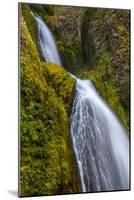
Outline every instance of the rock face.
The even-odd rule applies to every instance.
[[[62,42],[63,41],[66,43],[70,42],[75,39],[81,41],[81,15],[82,9],[80,8],[64,6],[60,6],[56,8],[55,16],[56,14],[55,21],[55,27],[57,34],[60,37],[58,38],[62,38]]]
[[[82,17],[83,9],[81,8],[65,6],[59,6],[55,7],[55,15],[54,20],[55,18],[55,32],[58,46],[62,56],[63,57],[64,65],[67,69],[68,71],[73,72],[73,73],[79,69],[83,62],[82,56],[81,35],[81,29]]]
[[[21,96],[20,103],[20,157],[20,187],[19,196],[32,196],[56,194],[75,193],[80,192],[80,183],[75,158],[70,140],[69,125],[69,119],[70,107],[74,89],[75,81],[64,69],[54,64],[47,64],[41,61],[34,40],[35,34],[31,35],[33,29],[30,26],[30,21],[28,24],[28,20],[33,20],[31,14],[30,16],[29,10],[23,7],[22,14],[20,17],[20,38],[21,42],[20,49],[20,82],[21,86],[20,91]],[[25,22],[26,14],[29,18]]]

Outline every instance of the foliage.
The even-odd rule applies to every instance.
[[[20,18],[21,34],[21,47],[20,51],[21,55],[20,60],[20,76],[21,74],[20,83],[21,87],[20,90],[21,94],[20,107],[21,112],[20,129],[20,151],[21,155],[20,166],[20,196],[31,196],[44,195],[68,193],[79,192],[80,190],[79,178],[77,172],[76,161],[75,163],[74,155],[70,141],[69,128],[69,106],[74,86],[74,80],[69,76],[67,72],[56,65],[42,63],[39,58],[36,46],[27,25],[22,15]],[[58,89],[60,84],[61,90]],[[69,93],[66,93],[68,89]]]
[[[82,49],[81,44],[79,40],[73,40],[68,43],[65,43],[60,40],[57,40],[57,45],[62,55],[64,62],[65,68],[69,71],[74,74],[75,72],[76,74],[76,71],[80,70],[80,69],[83,64],[82,58],[83,60],[82,53]]]

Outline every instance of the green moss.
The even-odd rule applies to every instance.
[[[65,66],[67,70],[74,74],[76,72],[80,70],[80,69],[83,64],[82,49],[80,40],[76,39],[74,39],[71,41],[67,43],[66,43],[62,41],[57,38],[57,44],[59,51],[60,49],[60,53],[61,53],[64,60]]]
[[[21,3],[20,5],[20,9],[22,12],[22,14],[27,25],[28,29],[29,32],[31,36],[33,41],[34,41],[35,44],[37,44],[37,39],[36,35],[37,37],[36,32],[37,32],[36,29],[37,31],[36,26],[36,22],[32,14],[31,15],[31,10],[28,4],[26,3]]]
[[[50,85],[54,88],[56,93],[60,98],[65,106],[66,111],[67,111],[69,117],[70,111],[70,109],[72,101],[73,96],[72,95],[74,90],[75,82],[74,78],[70,77],[70,74],[67,72],[61,67],[57,67],[57,65],[50,63],[46,65],[46,67],[48,71],[47,77],[48,83],[50,79],[52,81],[48,84]]]
[[[28,28],[28,25],[22,15],[20,20],[21,26],[21,41],[20,50],[21,54],[20,61],[20,76],[21,74],[20,82],[21,86],[20,90],[21,94],[20,108],[21,112],[20,129],[20,151],[21,155],[20,166],[20,190],[19,192],[20,196],[32,196],[43,195],[58,194],[80,192],[80,182],[78,177],[76,164],[70,140],[69,129],[69,116],[68,118],[70,100],[72,95],[75,81],[69,75],[66,71],[59,66],[52,64],[48,64],[42,63],[38,57],[36,46]]]

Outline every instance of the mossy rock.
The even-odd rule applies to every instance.
[[[65,108],[68,114],[68,117],[70,114],[70,110],[73,99],[73,95],[71,94],[74,94],[75,84],[75,79],[72,77],[71,77],[69,73],[64,70],[61,66],[58,66],[52,63],[48,63],[46,67],[48,71],[47,80],[51,80],[51,82],[49,84],[54,88],[57,95],[58,96],[60,97],[63,102],[65,106]]]

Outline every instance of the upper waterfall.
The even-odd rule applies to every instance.
[[[59,54],[57,47],[55,43],[55,41],[50,29],[42,20],[41,17],[35,16],[34,16],[37,22],[38,28],[38,40],[42,56],[46,61],[46,62],[50,62],[55,63],[59,65],[63,65],[62,64]]]

